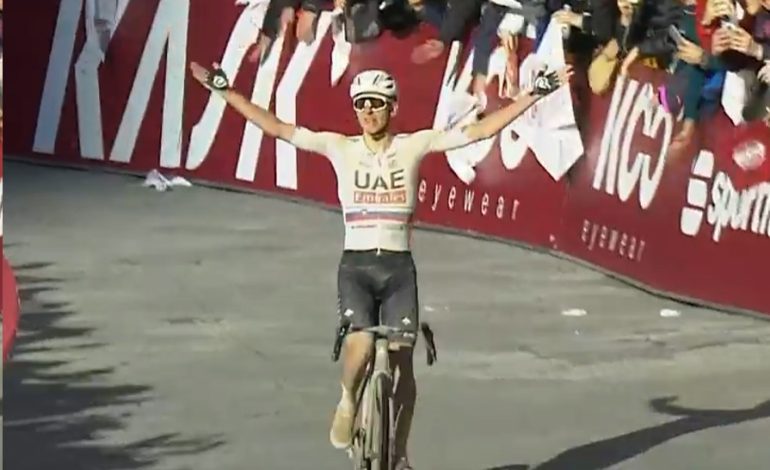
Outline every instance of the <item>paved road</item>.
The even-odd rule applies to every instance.
[[[329,359],[335,300],[335,272],[342,232],[339,214],[257,196],[197,187],[161,194],[141,187],[137,178],[13,164],[6,164],[6,254],[18,270],[24,312],[16,358],[4,373],[5,469],[169,469],[214,470],[345,469],[347,460],[327,444],[328,424],[338,393],[338,366]],[[417,372],[420,397],[412,448],[415,468],[443,470],[722,469],[761,470],[770,463],[770,322],[676,304],[642,293],[597,273],[555,258],[506,245],[421,231],[415,237],[424,318],[432,320],[439,344],[439,363],[428,369],[420,346]],[[565,308],[584,308],[589,315],[578,318],[561,316]],[[680,318],[660,318],[661,307],[681,310]]]

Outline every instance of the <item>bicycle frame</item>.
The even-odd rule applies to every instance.
[[[390,370],[389,357],[390,352],[388,335],[402,330],[385,326],[377,326],[361,330],[374,335],[374,353],[367,367],[366,373],[358,395],[355,425],[352,446],[348,451],[356,470],[379,470],[392,468],[395,433],[395,423],[393,393],[393,377]],[[427,362],[430,367],[438,358],[432,332],[427,323],[422,323],[421,328],[427,347]],[[336,362],[339,357],[344,339],[350,331],[350,323],[343,319],[336,332],[332,358]],[[376,461],[376,467],[371,466]],[[383,436],[383,430],[387,435]],[[388,455],[382,455],[384,451]],[[384,418],[387,422],[383,423]]]
[[[354,446],[358,446],[358,451],[355,457],[356,465],[385,461],[392,466],[393,442],[395,432],[393,411],[394,407],[392,392],[393,379],[390,368],[389,359],[389,342],[387,338],[381,337],[375,337],[374,356],[369,365],[359,399],[358,416],[354,438]],[[388,452],[387,456],[381,455],[383,451]],[[388,402],[380,404],[383,399]],[[379,387],[387,387],[384,391]],[[389,435],[383,436],[383,431]]]

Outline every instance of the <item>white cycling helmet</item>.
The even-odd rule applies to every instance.
[[[382,70],[367,70],[356,75],[351,84],[350,89],[350,98],[354,99],[365,96],[371,96],[380,97],[395,102],[398,96],[398,88],[395,79],[388,73]]]

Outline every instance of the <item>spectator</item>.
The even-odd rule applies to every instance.
[[[518,91],[518,47],[520,34],[525,33],[528,24],[536,25],[545,15],[545,0],[491,0],[482,7],[481,20],[474,39],[474,49],[473,72],[474,76],[473,87],[474,94],[480,98],[482,110],[486,104],[485,93],[490,56],[501,40],[509,59],[506,68],[507,81],[511,86],[506,95],[511,99]]]
[[[657,4],[655,13],[650,17],[647,33],[636,49],[632,51],[623,66],[626,71],[631,63],[639,57],[654,57],[661,63],[670,64],[673,74],[659,90],[659,98],[662,105],[674,114],[678,114],[682,106],[684,111],[684,123],[671,145],[671,151],[675,152],[684,148],[691,142],[701,113],[705,104],[715,109],[718,102],[725,73],[725,67],[720,58],[711,54],[711,37],[715,29],[714,20],[710,24],[706,15],[706,2],[701,0],[662,0]]]
[[[600,44],[607,44],[612,40],[618,51],[618,57],[623,61],[620,68],[620,73],[624,75],[628,73],[629,66],[637,60],[639,53],[638,46],[644,38],[650,17],[655,11],[655,3],[651,1],[643,2],[632,0],[611,0],[597,3],[595,10],[595,18],[592,22],[594,36]]]
[[[545,0],[546,14],[538,24],[535,45],[538,47],[551,19],[555,17],[565,28],[565,46],[568,51],[587,56],[594,50],[596,42],[593,36],[593,28],[592,24],[594,5],[594,0]]]
[[[300,6],[301,0],[270,0],[263,20],[258,46],[263,61],[270,52],[273,44],[279,33],[283,33],[294,22],[296,9]]]
[[[556,2],[550,1],[546,3],[549,5],[549,10],[553,9],[551,17],[556,20],[559,24],[566,28],[574,28],[583,32],[593,32],[592,19],[592,12],[579,12],[573,11],[569,5],[564,2]],[[546,17],[544,26],[548,25],[548,20]],[[545,29],[543,26],[543,32]]]
[[[712,47],[712,52],[725,58],[732,70],[745,69],[761,72],[760,68],[766,69],[766,61],[770,61],[770,6],[770,0],[746,0],[746,17],[739,25],[735,25],[733,21],[724,21],[721,27],[715,32]],[[767,71],[757,74],[755,83],[750,83],[748,96],[743,113],[744,119],[748,121],[763,119],[767,119],[767,108],[770,103],[770,95],[766,81]],[[734,18],[734,4],[727,0],[710,0],[707,9],[707,18]]]
[[[748,0],[746,9],[747,17],[743,24],[752,32],[750,33],[740,25],[729,28],[727,32],[730,39],[730,49],[735,50],[759,61],[765,61],[770,60],[770,0]],[[726,0],[714,0],[720,4],[728,1]]]
[[[594,93],[602,93],[610,87],[615,72],[619,69],[621,74],[626,74],[629,67],[639,54],[635,46],[643,39],[648,18],[655,5],[651,2],[642,3],[638,0],[597,0],[592,7],[592,12],[577,13],[567,10],[556,12],[552,17],[561,24],[579,30],[601,46],[599,53],[595,55],[589,68],[589,83]]]
[[[348,41],[354,43],[370,40],[380,35],[382,28],[382,22],[380,16],[380,0],[270,0],[263,24],[259,44],[263,61],[269,52],[274,41],[278,35],[283,33],[296,21],[296,35],[297,39],[308,44],[315,40],[318,19],[321,12],[326,9],[341,9],[345,11],[345,34]]]
[[[311,43],[315,39],[315,35],[318,19],[321,12],[326,8],[337,7],[342,8],[345,2],[334,1],[334,2],[323,0],[303,0],[301,4],[301,8],[297,19],[296,32],[297,39],[307,44]]]
[[[399,35],[405,35],[412,31],[414,27],[420,23],[421,17],[417,10],[421,7],[421,3],[416,0],[382,0],[380,4],[380,18],[383,28]]]
[[[469,26],[477,21],[484,0],[447,0],[446,3],[423,1],[425,11],[423,17],[435,21],[440,19],[440,31],[438,39],[430,39],[423,44],[415,48],[412,54],[412,59],[415,63],[422,64],[439,57],[452,42],[460,39],[467,30]]]

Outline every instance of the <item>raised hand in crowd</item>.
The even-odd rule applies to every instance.
[[[739,26],[730,27],[729,33],[730,41],[730,49],[737,51],[758,60],[762,60],[764,51],[761,45],[755,41],[751,34]]]
[[[714,33],[712,37],[712,44],[711,53],[716,56],[720,55],[729,50],[731,46],[731,36],[729,28],[718,28]]]
[[[629,0],[618,0],[617,4],[620,14],[619,20],[622,25],[628,27],[631,23],[633,19],[635,6],[633,2]]]
[[[726,17],[729,18],[734,18],[736,12],[735,5],[733,0],[708,0],[706,3],[706,10],[701,21],[703,25],[708,25],[712,23],[717,19]]]
[[[557,21],[561,25],[566,26],[570,26],[581,29],[583,24],[583,15],[566,9],[562,9],[555,12],[552,16],[553,19]]]
[[[683,39],[681,43],[678,46],[677,55],[676,53],[677,58],[689,64],[698,66],[704,64],[708,57],[705,51],[699,46],[690,41]]]

